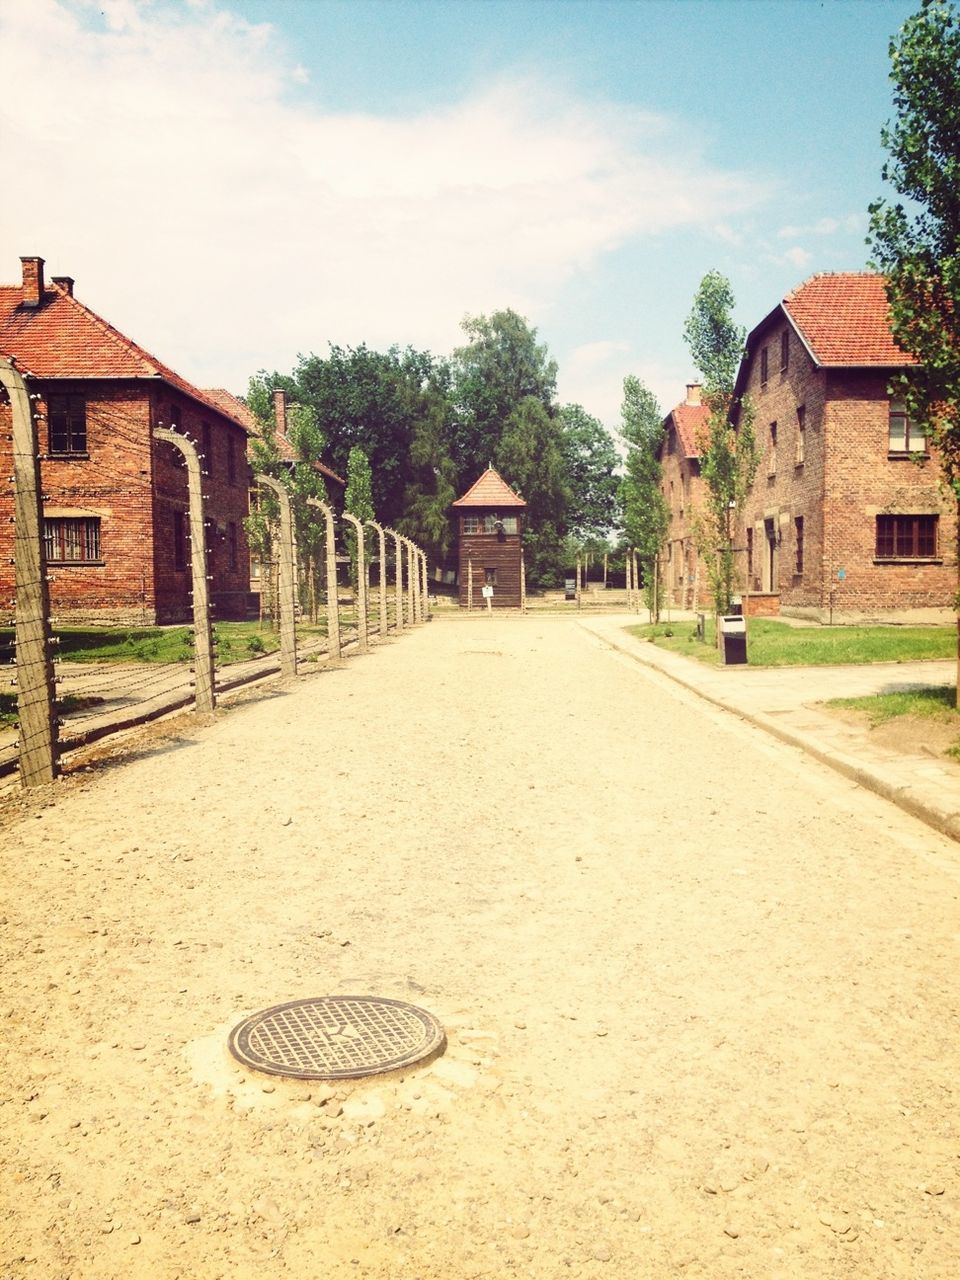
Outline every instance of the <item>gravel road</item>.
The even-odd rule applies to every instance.
[[[953,1280],[960,1265],[960,1138],[957,1108],[960,851],[956,845],[753,728],[667,684],[565,618],[441,619],[336,670],[307,673],[291,688],[255,692],[205,726],[186,718],[155,727],[134,753],[7,804],[2,820],[2,1131],[0,1280],[319,1280],[464,1280],[481,1277],[748,1280]],[[405,1074],[330,1087],[259,1077],[228,1057],[226,1035],[248,1013],[296,997],[350,992],[403,998],[431,1010],[448,1032],[445,1055]]]

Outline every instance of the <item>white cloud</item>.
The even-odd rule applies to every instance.
[[[0,207],[0,238],[13,254],[42,253],[50,271],[77,276],[77,295],[194,381],[243,389],[248,374],[263,365],[289,367],[297,351],[324,350],[327,340],[383,346],[395,340],[445,352],[458,342],[461,316],[511,305],[533,320],[557,306],[564,284],[617,248],[679,226],[712,228],[763,198],[762,186],[748,176],[713,169],[687,140],[679,147],[672,122],[608,104],[579,101],[536,80],[506,81],[428,113],[390,118],[322,111],[287,89],[305,76],[267,25],[252,25],[210,0],[175,6],[119,0],[6,0],[0,7],[0,130],[5,140],[6,189]],[[1,278],[14,279],[15,259],[0,269]]]
[[[848,234],[859,234],[866,230],[866,220],[863,214],[849,214],[840,218],[832,217],[823,217],[811,224],[803,226],[787,225],[780,228],[776,234],[779,239],[799,239],[809,236],[832,236],[839,233]]]
[[[785,251],[780,259],[800,270],[805,269],[813,259],[813,255],[807,250],[799,246],[795,246]]]

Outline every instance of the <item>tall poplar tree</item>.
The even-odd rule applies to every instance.
[[[890,45],[891,70],[897,119],[880,133],[889,156],[881,175],[908,203],[879,199],[870,206],[870,239],[877,265],[886,275],[892,330],[899,345],[920,363],[895,379],[890,392],[905,401],[910,417],[923,424],[941,462],[946,482],[960,502],[960,20],[953,5],[942,0],[925,0],[919,12],[908,19]],[[958,703],[960,707],[960,595],[958,591]]]
[[[715,612],[724,614],[730,610],[737,580],[734,536],[738,517],[755,476],[760,457],[753,427],[753,412],[747,398],[734,405],[734,391],[737,372],[744,350],[745,332],[732,318],[734,299],[729,281],[717,271],[708,272],[702,279],[683,333],[703,380],[703,398],[710,415],[698,442],[701,474],[705,483],[706,507],[693,521],[694,536],[704,561]]]
[[[658,455],[658,449],[662,434],[662,412],[654,395],[639,378],[629,374],[624,380],[621,413],[621,433],[628,445],[624,474],[620,488],[626,545],[635,548],[642,568],[646,603],[654,621],[659,620],[660,594],[657,561],[668,531],[669,514],[662,488],[662,470]]]

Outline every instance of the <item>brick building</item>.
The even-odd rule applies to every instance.
[[[751,397],[762,461],[744,510],[738,539],[745,587],[766,599],[753,600],[754,610],[827,620],[948,618],[957,582],[957,504],[942,487],[939,466],[920,430],[888,392],[890,376],[914,363],[892,340],[883,278],[873,273],[839,273],[813,276],[782,300],[749,334],[735,393]]]
[[[0,354],[14,358],[37,402],[45,549],[49,566],[51,607],[55,617],[66,620],[165,623],[189,619],[191,611],[186,467],[177,449],[152,439],[152,428],[165,425],[193,437],[203,458],[211,600],[218,618],[244,617],[248,609],[249,559],[243,521],[248,509],[247,431],[240,418],[161,363],[74,298],[74,280],[62,276],[45,283],[43,258],[23,257],[21,284],[0,287]],[[13,599],[12,494],[9,485],[0,490],[0,597]],[[0,472],[12,472],[10,405],[0,403]]]
[[[708,420],[709,412],[701,400],[701,384],[688,384],[686,398],[665,417],[658,455],[662,470],[662,486],[669,510],[669,525],[661,562],[666,599],[680,608],[696,608],[708,598],[708,586],[692,534],[691,521],[692,513],[702,506],[703,481],[700,472],[698,439]]]
[[[462,608],[467,606],[472,582],[472,601],[474,608],[485,604],[483,589],[490,588],[492,606],[496,608],[519,608],[522,602],[521,579],[523,513],[526,503],[509,487],[496,470],[490,466],[468,491],[451,505],[458,519],[459,571],[459,602]]]

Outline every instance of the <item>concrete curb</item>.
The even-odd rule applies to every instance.
[[[688,661],[657,649],[656,661],[649,661],[637,651],[635,643],[620,641],[614,636],[582,624],[587,631],[609,647],[647,668],[659,673],[712,705],[735,715],[788,745],[796,747],[865,789],[880,796],[944,835],[960,842],[960,807],[945,807],[938,805],[909,784],[886,777],[880,765],[872,766],[861,758],[849,755],[818,740],[810,734],[785,725],[767,713],[752,711],[738,705],[734,700],[721,698],[703,688],[696,680],[685,676],[678,664]]]

